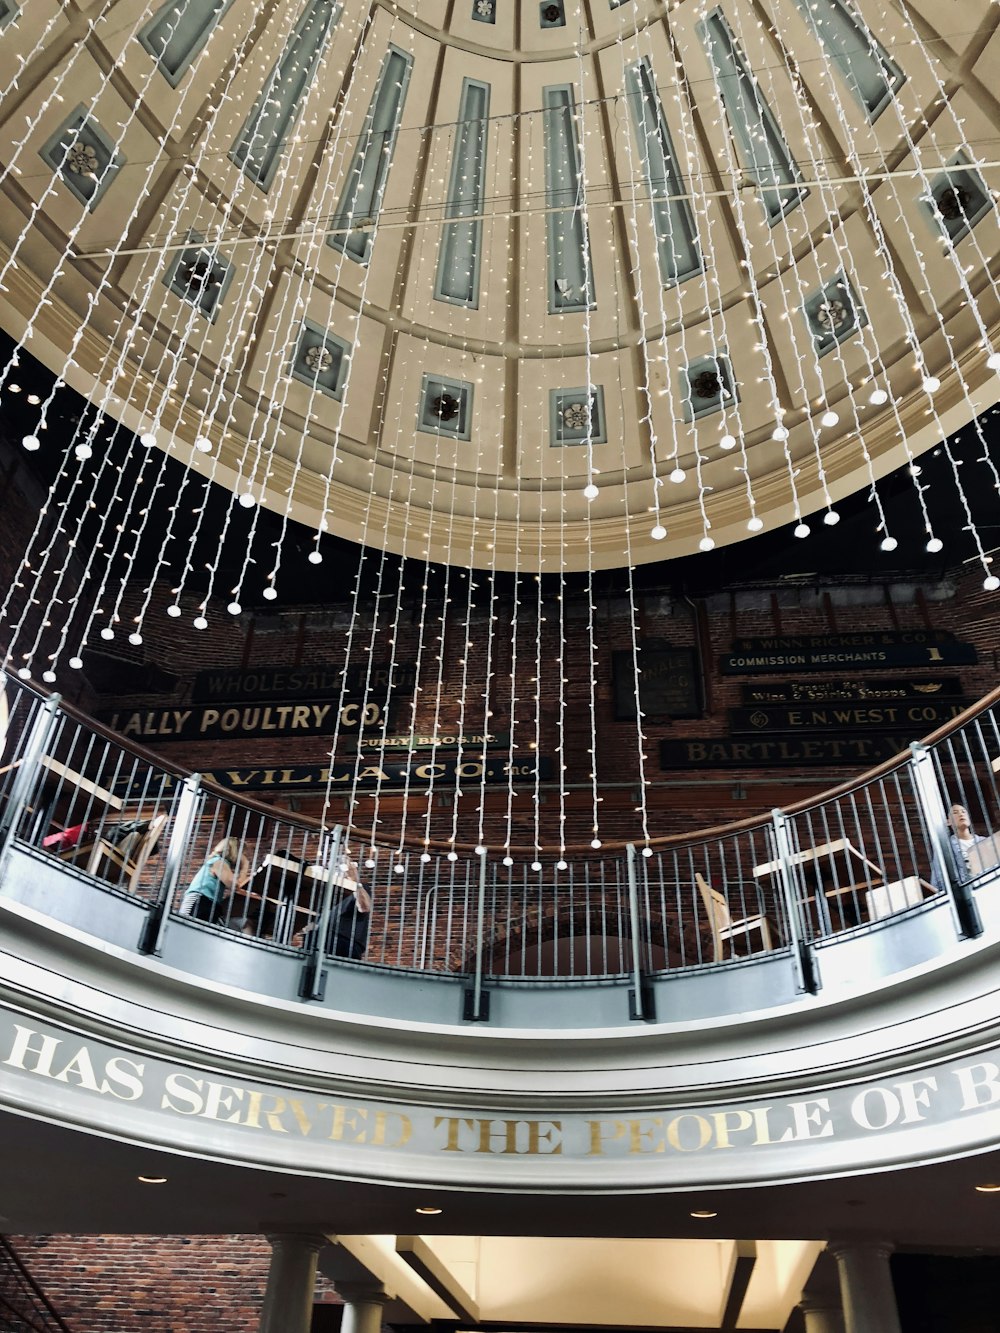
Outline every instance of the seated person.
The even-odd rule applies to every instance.
[[[372,900],[370,894],[360,881],[357,863],[348,856],[342,873],[334,878],[334,884],[344,890],[340,900],[333,903],[327,930],[325,953],[329,956],[358,960],[363,957],[367,947],[370,925]],[[315,927],[303,936],[302,944],[307,949],[315,947],[316,933]]]
[[[977,844],[987,840],[974,834],[968,810],[963,805],[955,804],[950,809],[948,817],[950,847],[962,880],[970,878],[974,872],[969,856],[971,849]],[[935,856],[932,868],[931,882],[934,888],[940,890],[944,887],[944,877],[941,872],[939,859]]]
[[[224,914],[225,899],[222,890],[231,891],[233,887],[242,888],[250,878],[250,866],[241,851],[239,838],[229,837],[218,843],[207,860],[198,871],[184,895],[179,910],[180,914],[201,920],[217,923]]]

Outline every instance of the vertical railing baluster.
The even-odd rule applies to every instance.
[[[645,1020],[648,1016],[643,990],[640,947],[639,902],[636,847],[630,843],[626,846],[626,861],[628,884],[628,904],[630,925],[633,990],[632,1007],[630,1016],[638,1020]]]
[[[471,1021],[486,1021],[489,1017],[488,997],[483,992],[483,961],[487,868],[487,855],[485,849],[478,854],[480,862],[475,935],[475,962],[472,992],[466,998],[465,1018]]]
[[[0,882],[14,836],[28,803],[28,798],[38,778],[38,768],[59,717],[60,695],[53,695],[44,701],[32,725],[28,740],[20,759],[7,803],[0,815]]]
[[[911,755],[910,763],[915,790],[923,821],[931,841],[933,863],[938,870],[938,876],[932,875],[932,880],[939,877],[949,894],[960,936],[967,938],[977,938],[983,931],[982,921],[970,887],[964,880],[956,861],[949,834],[945,806],[935,773],[932,752],[919,741],[910,745]]]
[[[151,954],[160,953],[172,902],[176,891],[194,823],[194,819],[200,795],[201,774],[194,773],[184,780],[178,800],[168,846],[165,867],[156,898],[142,930],[138,947],[141,952]]]
[[[787,818],[782,810],[775,808],[772,812],[772,823],[779,882],[781,888],[788,928],[792,962],[799,988],[813,994],[818,992],[820,985],[817,966],[812,948],[805,938],[801,913],[805,909],[793,858]],[[822,885],[817,891],[822,892]]]
[[[324,861],[323,896],[312,952],[303,972],[300,994],[306,999],[323,1000],[325,991],[325,981],[323,970],[326,954],[326,945],[330,922],[335,884],[340,868],[341,854],[344,838],[344,827],[338,824],[329,833]]]

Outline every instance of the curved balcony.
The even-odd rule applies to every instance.
[[[996,921],[991,889],[1000,876],[998,691],[911,752],[815,800],[719,829],[560,859],[499,858],[483,847],[398,849],[353,844],[350,829],[330,828],[224,792],[108,732],[71,707],[9,678],[4,693],[8,713],[2,782],[3,898],[125,950],[155,957],[195,977],[223,980],[259,995],[316,1006],[329,1002],[367,1016],[507,1028],[546,1028],[608,1028],[677,1016],[706,1020],[778,1007],[844,991],[863,977],[868,985],[951,954]],[[216,846],[236,848],[244,882],[215,886],[219,902],[195,918],[181,914],[183,892]],[[952,835],[948,812],[956,804],[970,810],[976,839],[963,850]],[[361,862],[361,894],[346,872],[351,856]]]

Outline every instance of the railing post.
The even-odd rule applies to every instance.
[[[476,1022],[489,1020],[489,994],[483,991],[483,959],[486,893],[487,881],[487,855],[485,849],[479,853],[480,866],[477,905],[475,949],[475,963],[472,991],[466,992],[463,1013],[464,1020]]]
[[[44,701],[31,729],[12,784],[9,798],[0,818],[0,875],[5,866],[15,831],[18,827],[37,777],[38,765],[46,750],[57,720],[61,696],[53,695]]]
[[[910,767],[913,777],[914,789],[921,815],[931,841],[932,863],[939,873],[932,872],[932,881],[939,878],[951,901],[959,934],[965,938],[975,938],[982,934],[983,928],[981,917],[970,887],[964,880],[956,860],[948,829],[947,814],[935,773],[932,753],[923,743],[915,742],[910,745],[911,752]]]
[[[156,900],[143,928],[138,946],[140,951],[147,954],[160,954],[171,905],[179,882],[199,800],[201,775],[194,772],[184,780],[178,800],[168,845],[165,865]]]
[[[626,866],[628,889],[628,900],[633,988],[630,994],[630,1018],[639,1021],[653,1018],[651,996],[647,995],[643,980],[640,947],[640,928],[637,859],[637,853],[634,844],[628,843],[626,847]]]
[[[803,904],[792,856],[792,849],[787,818],[781,809],[775,807],[772,811],[772,827],[778,872],[778,878],[784,903],[793,968],[797,985],[800,989],[815,995],[820,988],[817,961],[810,943],[806,940],[802,916]]]
[[[332,901],[344,837],[344,827],[338,824],[333,827],[328,838],[324,868],[323,897],[312,952],[304,968],[299,993],[303,999],[320,1000],[325,999],[325,979],[324,966],[326,955],[326,943],[332,910]]]

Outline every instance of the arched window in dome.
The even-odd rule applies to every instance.
[[[232,0],[166,0],[138,35],[138,40],[156,61],[159,69],[170,84],[175,87],[203,47],[214,28],[230,7]]]
[[[281,56],[272,69],[259,94],[230,154],[231,158],[255,184],[266,190],[273,180],[285,139],[297,116],[339,12],[334,0],[309,0]]]
[[[686,199],[682,178],[649,61],[644,59],[631,66],[626,73],[626,84],[639,146],[640,158],[652,200],[652,214],[661,278],[665,288],[698,274],[702,267],[693,217]]]
[[[546,220],[549,280],[548,309],[551,314],[582,311],[594,305],[589,241],[583,216],[584,182],[579,149],[573,88],[569,84],[543,88],[543,124],[546,188]]]
[[[344,189],[332,222],[333,231],[328,237],[328,244],[360,263],[367,263],[370,256],[373,236],[371,231],[351,230],[356,224],[375,221],[381,205],[403,109],[413,61],[413,57],[391,45],[383,62],[375,92],[366,115]]]
[[[831,62],[839,71],[870,120],[875,120],[905,81],[905,77],[861,19],[844,0],[795,0],[812,30],[824,47]]]
[[[447,217],[471,220],[453,222],[443,229],[435,288],[436,299],[477,308],[479,298],[482,222],[486,161],[490,87],[484,83],[466,78],[463,83],[445,211]]]
[[[699,26],[713,69],[718,89],[742,168],[755,184],[770,224],[774,224],[806,196],[799,170],[741,49],[720,9],[715,9]]]

